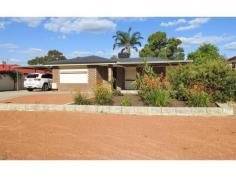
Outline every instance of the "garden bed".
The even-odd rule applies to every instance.
[[[132,106],[149,106],[147,105],[146,105],[140,97],[139,95],[133,94],[125,94],[121,96],[113,96],[112,99],[112,104],[110,105],[115,106],[121,106],[121,102],[125,97],[129,99],[131,102]],[[180,101],[176,99],[171,99],[169,104],[166,106],[164,107],[189,107],[186,103],[185,101]],[[90,98],[92,99],[89,99],[90,104],[92,105],[96,105],[95,99],[94,98]],[[219,107],[214,103],[212,103],[208,106],[211,107]]]

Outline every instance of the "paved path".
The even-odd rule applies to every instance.
[[[236,103],[234,106],[233,104],[234,113],[236,116]]]
[[[234,114],[236,115],[236,102],[231,102],[230,105],[232,106],[234,110]]]

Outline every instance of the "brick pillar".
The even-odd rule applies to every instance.
[[[109,83],[113,78],[113,71],[111,66],[109,66],[108,69],[108,84],[110,89],[112,89],[111,84]]]
[[[113,74],[112,67],[108,67],[108,81],[109,81],[113,78]]]

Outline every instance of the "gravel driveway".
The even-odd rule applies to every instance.
[[[193,117],[195,118],[180,116],[127,116],[121,115],[69,112],[31,112],[9,111],[1,111],[0,118],[0,159],[94,159],[190,159],[232,159],[236,160],[236,120],[233,116],[224,118],[218,117]]]

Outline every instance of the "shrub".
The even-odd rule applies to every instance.
[[[77,93],[74,99],[75,104],[82,105],[87,105],[91,104],[89,100],[87,100],[87,98],[80,93]]]
[[[103,85],[97,85],[94,92],[95,92],[95,100],[97,104],[102,105],[108,105],[112,104],[112,93],[109,88],[108,88]]]
[[[178,89],[173,89],[172,87],[170,91],[172,98],[175,98],[182,101],[187,101],[189,93],[189,89],[188,89],[184,86],[185,85],[181,83],[180,85],[179,83]]]
[[[143,94],[142,98],[146,104],[153,106],[167,106],[169,104],[170,100],[170,95],[168,91],[164,89],[155,89],[157,90],[152,90]]]
[[[236,71],[231,68],[227,63],[223,61],[216,60],[214,61],[210,61],[200,64],[188,64],[180,66],[168,68],[167,71],[167,77],[171,84],[171,88],[175,91],[176,98],[182,100],[186,100],[186,91],[191,89],[197,84],[200,89],[205,92],[212,97],[214,102],[226,102],[231,100],[234,98],[236,87]]]
[[[123,96],[123,95],[120,90],[113,90],[112,92],[113,96]]]
[[[123,106],[132,106],[132,104],[130,98],[125,96],[125,97],[122,98],[121,101],[120,105]]]
[[[189,97],[187,103],[189,106],[198,107],[208,107],[211,101],[211,98],[206,92],[202,91],[198,92],[197,90],[197,92],[191,91],[189,95]]]
[[[141,90],[148,90],[146,91],[150,90],[157,89],[161,88],[161,84],[160,77],[150,76],[144,76],[142,79],[142,83],[140,87]]]

